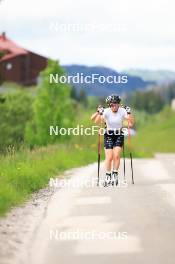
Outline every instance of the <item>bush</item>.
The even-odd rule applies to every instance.
[[[1,131],[0,144],[1,150],[3,151],[10,145],[16,146],[18,147],[24,140],[25,128],[26,124],[30,119],[31,121],[32,113],[32,98],[23,91],[17,91],[12,93],[4,95],[0,97],[0,131]]]

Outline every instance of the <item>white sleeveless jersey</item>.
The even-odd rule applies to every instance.
[[[117,130],[122,128],[123,121],[124,119],[128,119],[128,117],[127,113],[125,109],[121,107],[119,107],[117,112],[112,112],[111,108],[108,108],[104,109],[103,116],[107,126],[108,131],[109,130]]]

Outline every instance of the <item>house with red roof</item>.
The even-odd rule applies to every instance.
[[[41,71],[47,66],[47,58],[23,48],[19,46],[7,37],[5,33],[0,34],[0,80],[1,82],[5,81],[14,82],[25,86],[37,84],[37,80],[40,72]]]

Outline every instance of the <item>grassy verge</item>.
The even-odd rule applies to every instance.
[[[1,167],[0,180],[0,213],[1,215],[5,213],[14,206],[19,204],[27,199],[31,193],[38,190],[43,187],[47,185],[50,177],[61,174],[64,170],[75,167],[81,166],[95,161],[97,156],[96,151],[96,147],[93,145],[88,147],[84,146],[84,147],[78,144],[60,144],[56,145],[53,145],[36,149],[36,150],[31,151],[24,149],[16,153],[0,158]]]
[[[135,157],[153,157],[156,152],[166,153],[171,153],[175,152],[175,143],[174,139],[175,131],[175,112],[174,112],[168,107],[166,107],[163,111],[156,115],[152,116],[150,116],[149,121],[141,127],[138,131],[137,135],[132,139],[133,153]]]
[[[12,149],[10,150],[8,155],[4,156],[0,156],[1,171],[0,172],[0,215],[4,214],[13,207],[23,202],[34,192],[44,187],[48,184],[50,178],[60,175],[64,170],[89,164],[97,160],[97,140],[98,136],[93,136],[72,136],[71,139],[63,143],[37,148],[32,151],[24,147],[16,152]],[[87,127],[93,125],[89,118],[91,112],[87,112],[79,115],[77,123],[82,124]]]

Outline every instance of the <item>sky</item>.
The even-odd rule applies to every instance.
[[[54,0],[45,1],[41,0],[2,0],[0,3],[0,32],[6,31],[7,36],[23,47],[53,59],[58,59],[62,65],[67,64],[101,65],[115,69],[120,70],[131,68],[152,69],[156,70],[160,69],[175,70],[175,32],[174,28],[175,22],[175,17],[174,13],[175,7],[175,0],[110,0],[106,1],[102,0],[66,0],[62,1]]]

